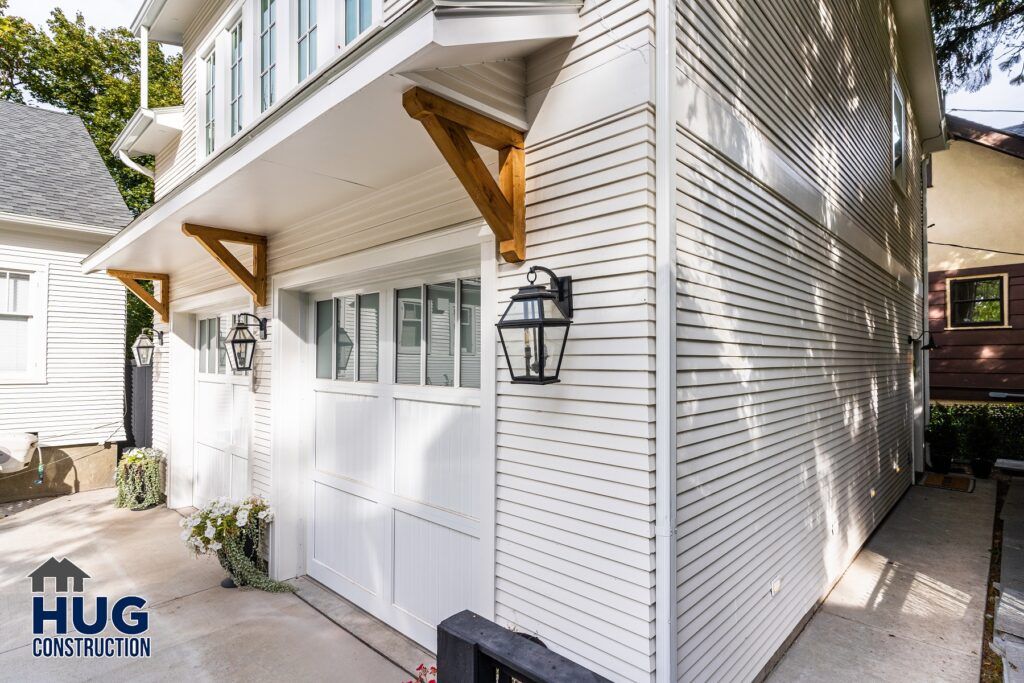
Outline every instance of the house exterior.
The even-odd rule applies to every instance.
[[[29,466],[14,472],[7,469],[0,479],[0,502],[67,493],[112,485],[117,442],[123,441],[125,292],[117,283],[100,274],[83,274],[79,262],[129,222],[132,218],[85,127],[77,117],[0,100],[0,432],[37,432],[42,450]],[[39,456],[45,465],[42,477],[38,471]]]
[[[1011,130],[999,130],[958,117],[948,116],[949,152],[934,158],[928,191],[929,221],[929,330],[937,348],[929,353],[930,398],[951,401],[1024,401],[1024,262],[1024,219],[1020,215],[1018,198],[1024,189],[1024,136]]]
[[[154,442],[169,453],[169,506],[203,504],[211,495],[265,494],[277,509],[270,566],[278,578],[307,574],[431,649],[437,622],[464,608],[539,636],[548,646],[614,681],[741,680],[762,676],[908,485],[920,463],[923,396],[919,342],[925,317],[922,159],[945,145],[926,3],[780,2],[771,15],[754,4],[622,1],[489,3],[146,0],[133,25],[138,35],[184,49],[182,110],[140,113],[122,137],[125,156],[155,153],[157,204],[84,261],[85,272],[120,271],[166,278],[156,304],[169,308],[154,366]],[[557,384],[513,384],[493,326],[534,265],[572,277],[574,315]],[[269,320],[249,374],[230,373],[223,336],[242,312]]]

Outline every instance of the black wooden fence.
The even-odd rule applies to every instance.
[[[125,390],[126,412],[125,425],[127,441],[130,446],[141,447],[152,447],[152,438],[153,370],[152,366],[138,367],[130,359],[125,366]]]

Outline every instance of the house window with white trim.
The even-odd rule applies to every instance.
[[[276,98],[276,4],[275,0],[261,0],[260,9],[260,73],[261,111],[267,110],[274,102]]]
[[[905,97],[900,85],[894,75],[892,82],[892,127],[891,176],[894,182],[902,187],[906,178],[906,164],[907,110]]]
[[[215,148],[216,95],[216,55],[212,51],[205,61],[205,91],[204,114],[205,150],[207,155],[212,154]]]
[[[10,268],[6,269],[0,266],[0,380],[41,380],[42,364],[46,346],[45,333],[42,325],[45,308],[45,286],[42,273],[27,270]]]
[[[372,4],[371,0],[345,0],[345,44],[350,43],[361,34],[369,28],[372,18]]]
[[[240,20],[230,31],[230,60],[229,64],[230,80],[230,99],[229,103],[230,119],[230,131],[232,136],[239,132],[243,125],[242,109],[243,99],[243,70],[242,59],[243,43],[242,24]]]
[[[317,0],[298,0],[297,42],[298,54],[298,81],[302,82],[308,76],[316,70],[317,56]]]

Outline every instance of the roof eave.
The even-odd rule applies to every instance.
[[[928,0],[894,0],[893,5],[901,56],[904,61],[903,70],[906,76],[921,138],[922,152],[926,154],[946,149],[947,145],[942,97]]]

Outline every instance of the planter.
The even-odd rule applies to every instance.
[[[987,479],[990,475],[993,468],[993,462],[984,458],[974,458],[971,462],[971,466],[972,472],[976,478]]]
[[[164,458],[161,451],[148,448],[138,448],[125,453],[118,464],[115,476],[117,490],[115,506],[135,511],[149,509],[165,502],[164,487]]]
[[[929,466],[931,471],[940,474],[949,474],[952,464],[952,459],[950,455],[939,453],[937,453],[933,449],[929,455]]]

